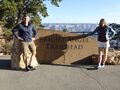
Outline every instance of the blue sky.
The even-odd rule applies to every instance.
[[[48,10],[49,16],[45,18],[42,18],[42,23],[98,23],[101,18],[105,18],[108,23],[116,23],[120,24],[120,0],[64,0],[60,3],[60,7],[56,7],[47,2],[46,5],[48,8]]]

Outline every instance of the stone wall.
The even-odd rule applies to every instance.
[[[3,55],[5,51],[6,50],[2,47],[5,45],[5,40],[3,36],[3,28],[0,24],[0,55]]]
[[[119,65],[120,65],[120,51],[111,51],[113,52],[109,51],[108,54],[108,58],[106,62],[106,64]],[[93,63],[98,64],[98,53],[97,55],[93,55],[92,58]]]

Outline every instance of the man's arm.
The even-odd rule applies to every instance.
[[[36,31],[34,27],[32,25],[33,36],[32,40],[34,41],[36,36]]]
[[[19,25],[18,25],[16,26],[12,29],[13,36],[14,35],[17,39],[19,37],[17,33],[19,28]]]
[[[33,36],[35,39],[36,35],[36,31],[34,27],[32,26]]]
[[[18,36],[19,25],[18,25],[12,29],[12,32],[15,37],[20,40],[24,40],[22,38]]]

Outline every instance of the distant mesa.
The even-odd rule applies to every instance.
[[[64,31],[62,30],[67,29],[68,32],[84,32],[82,31],[86,32],[90,32],[94,30],[97,26],[99,24],[93,23],[43,23],[44,28],[47,29],[55,30],[59,30]]]

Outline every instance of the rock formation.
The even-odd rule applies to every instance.
[[[25,64],[23,59],[23,55],[21,47],[21,44],[19,40],[18,39],[14,39],[14,40],[11,52],[11,68],[14,69],[20,69],[20,68],[24,69],[25,68]],[[34,61],[33,59],[31,65],[34,67],[38,65],[38,63],[36,59],[36,57],[34,57]],[[31,54],[31,53],[28,49],[28,58],[27,56],[28,59],[26,60],[30,60]]]

